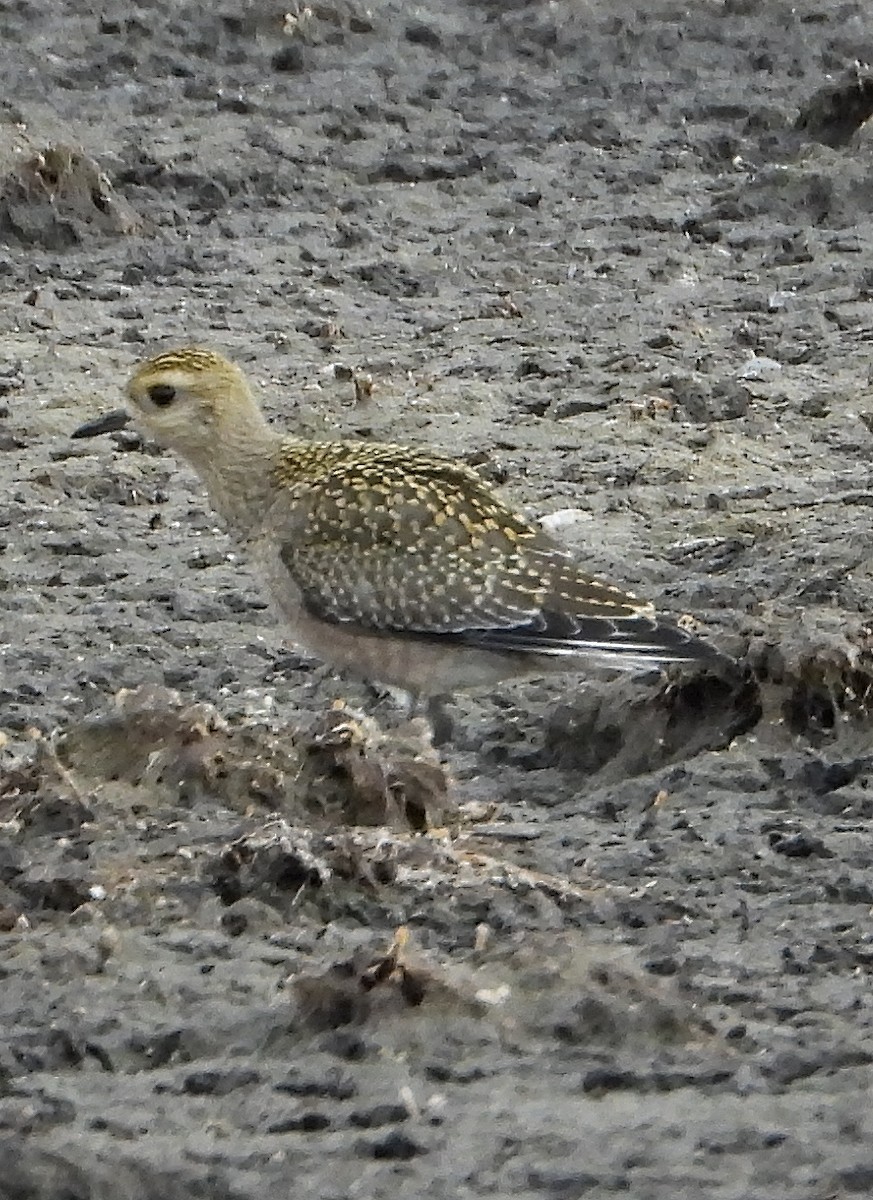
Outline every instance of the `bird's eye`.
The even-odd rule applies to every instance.
[[[176,389],[170,385],[166,384],[156,384],[148,388],[148,394],[150,399],[156,406],[161,408],[169,406],[175,398],[176,394]]]

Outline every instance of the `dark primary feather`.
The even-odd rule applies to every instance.
[[[663,661],[691,659],[715,654],[702,642],[651,615],[650,607],[609,584],[586,575],[540,529],[509,509],[473,471],[458,463],[396,447],[363,443],[321,444],[316,463],[310,449],[290,443],[284,449],[281,481],[292,495],[297,516],[295,536],[282,547],[281,558],[301,591],[305,609],[322,620],[373,633],[461,643],[508,653]]]
[[[718,658],[717,652],[685,630],[652,617],[643,615],[618,620],[604,617],[579,617],[571,621],[564,615],[545,612],[542,620],[509,629],[469,633],[463,637],[464,643],[500,651],[518,652],[554,657],[586,657],[607,659],[611,656],[632,658],[635,663],[704,660]],[[560,632],[571,625],[572,633]]]

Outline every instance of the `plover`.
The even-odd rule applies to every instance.
[[[356,440],[314,441],[281,434],[268,424],[241,370],[224,356],[207,349],[188,347],[161,354],[138,365],[126,387],[134,421],[195,468],[215,509],[262,576],[295,644],[338,669],[427,698],[490,685],[511,677],[601,667],[628,671],[720,657],[706,642],[655,614],[652,606],[612,583],[590,576],[536,524],[506,504],[475,470],[450,458],[404,446]],[[72,436],[88,437],[119,428],[124,418],[117,410],[80,426]]]

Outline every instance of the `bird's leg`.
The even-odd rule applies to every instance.
[[[418,714],[419,697],[417,693],[404,689],[378,683],[370,680],[365,680],[365,687],[373,702],[374,709],[378,711],[383,706],[389,710],[399,713],[401,721],[405,724]]]
[[[446,706],[451,703],[453,697],[449,694],[429,695],[424,701],[423,710],[430,724],[432,736],[432,743],[434,747],[440,747],[451,741],[454,727],[454,721]]]
[[[431,695],[411,690],[387,687],[369,682],[367,686],[377,708],[387,700],[400,711],[404,724],[420,717],[426,720],[430,729],[432,745],[438,747],[450,741],[453,733],[453,720],[446,708],[446,704],[451,702],[452,698],[450,694]]]

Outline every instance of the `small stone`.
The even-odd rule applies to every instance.
[[[291,42],[275,53],[271,61],[273,69],[281,73],[294,73],[302,71],[305,65],[305,57],[302,49],[297,42]]]
[[[434,49],[440,48],[442,43],[438,33],[425,23],[420,21],[414,21],[407,25],[404,35],[406,40],[413,44],[422,45]]]
[[[808,396],[803,399],[800,405],[800,414],[806,417],[818,419],[827,417],[830,413],[827,393],[819,392]]]
[[[203,1070],[189,1073],[183,1081],[182,1090],[186,1095],[197,1095],[224,1096],[241,1087],[248,1086],[259,1082],[260,1076],[256,1070],[249,1068],[233,1068],[224,1070]]]
[[[410,1114],[404,1105],[387,1103],[377,1105],[365,1110],[356,1111],[350,1114],[349,1121],[350,1125],[360,1128],[375,1128],[389,1124],[396,1124],[407,1120]]]
[[[744,379],[759,380],[768,378],[781,372],[783,367],[777,360],[764,356],[755,355],[749,359],[740,373],[739,378]]]
[[[405,1133],[397,1131],[393,1131],[384,1138],[367,1145],[366,1148],[373,1158],[380,1160],[387,1160],[408,1161],[425,1152],[421,1146]]]
[[[274,1122],[268,1126],[268,1132],[275,1133],[302,1132],[300,1133],[320,1132],[329,1128],[331,1123],[329,1117],[325,1114],[317,1112],[309,1112],[287,1117]]]
[[[564,396],[552,402],[548,410],[549,415],[558,421],[582,414],[604,411],[610,407],[612,401],[608,397],[581,393],[573,395]]]

